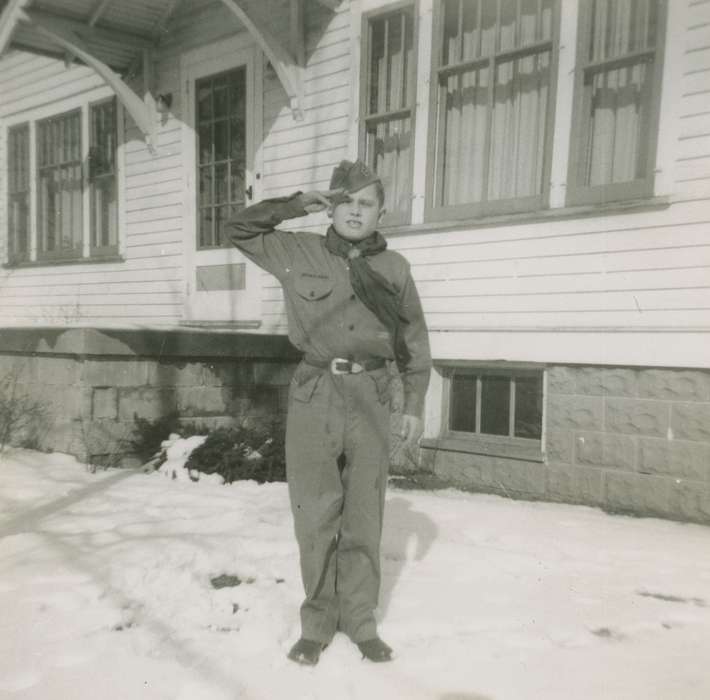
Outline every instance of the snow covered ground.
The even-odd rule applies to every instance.
[[[398,698],[407,700],[602,699],[708,700],[710,694],[710,528],[656,520],[614,517],[590,508],[514,501],[453,491],[389,490],[383,549],[384,574],[380,632],[398,654],[391,664],[376,665],[361,660],[354,645],[339,634],[314,669],[297,666],[284,656],[298,635],[298,606],[302,595],[285,485],[194,483],[156,473],[110,471],[91,474],[71,457],[18,450],[0,456],[0,697],[16,700],[124,700],[325,699],[332,700]],[[215,589],[210,580],[223,574],[239,577],[240,585]]]

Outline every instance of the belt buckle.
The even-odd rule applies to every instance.
[[[352,362],[346,359],[340,358],[333,358],[330,363],[330,370],[331,374],[336,375],[350,374],[352,370]],[[345,365],[345,369],[341,368],[342,365]]]
[[[351,360],[342,358],[333,358],[330,363],[330,372],[335,375],[354,374],[358,374],[364,371],[365,367],[361,364]],[[345,368],[342,367],[343,364]]]

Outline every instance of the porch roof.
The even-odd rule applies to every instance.
[[[106,0],[9,0],[0,19],[0,52],[11,48],[63,58],[67,57],[68,51],[40,30],[43,26],[80,42],[91,55],[117,72],[123,73],[130,67],[142,50],[154,47],[165,34],[168,20],[177,7],[180,0],[123,0],[119,3]]]
[[[150,147],[156,126],[155,101],[150,94],[151,78],[148,74],[151,65],[150,54],[169,33],[170,20],[186,0],[21,0],[0,0],[0,56],[10,48],[81,62],[93,68],[114,90],[143,133]],[[249,0],[219,0],[234,16],[235,26],[245,29],[253,36],[272,64],[290,100],[295,117],[299,118],[302,89],[303,31],[292,31],[291,47],[284,46],[284,42],[271,36],[267,26],[248,9]],[[139,97],[123,80],[136,72],[143,71],[145,97]],[[291,10],[292,25],[300,26],[303,0],[286,0]],[[312,0],[333,10],[341,0]],[[190,0],[190,7],[209,4],[211,0]]]

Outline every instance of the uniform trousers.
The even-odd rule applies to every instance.
[[[389,375],[386,367],[357,374],[339,375],[301,363],[295,373],[290,388],[286,438],[287,481],[300,557],[301,573],[306,596],[300,610],[302,637],[327,644],[338,629],[357,643],[376,637],[375,611],[380,587],[380,545],[389,457],[390,414]]]

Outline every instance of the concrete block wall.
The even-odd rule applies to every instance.
[[[710,371],[645,368],[552,367],[548,372],[547,457],[548,482],[547,495],[560,500],[586,502],[613,510],[710,523]]]
[[[283,418],[287,407],[288,385],[294,362],[211,359],[137,358],[128,356],[115,358],[70,356],[54,357],[41,354],[30,356],[0,354],[0,377],[15,376],[17,396],[29,397],[45,407],[46,417],[33,433],[13,436],[13,442],[74,454],[87,461],[99,462],[126,450],[125,443],[132,435],[136,416],[151,420],[175,413],[184,421],[210,426],[236,424],[251,420]]]
[[[422,450],[422,467],[443,481],[474,489],[515,497],[576,503],[602,507],[610,511],[710,523],[710,370],[700,370],[612,367],[554,366],[548,368],[545,419],[545,446],[539,462],[440,450]]]
[[[45,414],[29,429],[12,435],[11,443],[69,453],[92,463],[132,463],[126,446],[133,434],[136,416],[150,420],[177,413],[181,420],[211,427],[285,418],[287,407],[288,387],[297,357],[281,339],[231,342],[229,337],[211,335],[171,337],[172,345],[166,354],[165,338],[136,338],[124,333],[119,343],[107,334],[87,335],[75,330],[49,340],[29,331],[20,334],[14,343],[4,335],[0,340],[0,384],[4,377],[13,385],[16,397],[24,397],[42,406]],[[117,354],[94,354],[103,349],[114,350]]]
[[[419,465],[408,460],[392,465],[392,472],[429,475],[433,483],[458,486],[518,498],[539,499],[599,506],[613,511],[710,523],[710,371],[617,367],[548,366],[543,450],[538,461],[438,449],[421,449]],[[152,338],[130,332],[62,331],[52,330],[0,336],[0,379],[14,377],[18,394],[37,401],[46,408],[46,419],[34,432],[14,435],[12,442],[71,453],[98,464],[120,457],[133,430],[135,415],[152,420],[176,412],[183,420],[214,426],[286,416],[289,380],[299,357],[282,337],[156,333]],[[398,433],[402,399],[401,385],[394,381],[392,433]]]
[[[17,394],[38,402],[45,410],[44,420],[35,422],[34,430],[13,434],[12,444],[69,453],[94,464],[133,464],[128,444],[133,436],[136,416],[152,421],[174,413],[183,422],[213,427],[286,419],[289,383],[300,356],[282,337],[212,334],[88,331],[50,329],[43,331],[27,330],[0,334],[0,385],[4,377],[11,377],[16,384]],[[403,398],[401,383],[393,376],[392,389],[392,433],[399,433]],[[400,455],[403,466],[409,463],[406,455]]]

